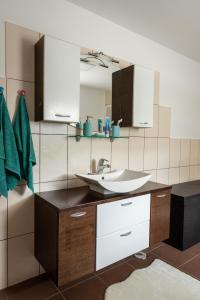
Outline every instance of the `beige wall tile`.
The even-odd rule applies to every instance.
[[[92,172],[96,172],[97,165],[100,158],[104,158],[108,160],[110,165],[111,163],[111,143],[109,139],[92,139],[91,157],[91,170]],[[114,144],[116,141],[117,140],[114,140]],[[108,171],[108,169],[104,170],[107,171]]]
[[[67,138],[66,136],[56,135],[41,135],[40,144],[41,142],[40,149],[40,182],[54,181],[58,181],[67,179]]]
[[[114,141],[112,144],[112,170],[117,169],[128,169],[128,139],[116,139],[118,140],[114,140]]]
[[[170,167],[179,167],[180,165],[181,148],[181,144],[180,139],[170,139]]]
[[[130,134],[130,128],[128,127],[122,127],[124,128],[120,128],[120,136],[124,136],[128,137]]]
[[[171,115],[171,109],[169,107],[165,107],[159,106],[159,129],[158,136],[161,137],[170,137]]]
[[[4,95],[6,99],[6,79],[4,78],[0,78],[0,86],[3,86],[4,90]]]
[[[33,232],[34,230],[34,196],[27,186],[23,185],[19,186],[17,186],[15,190],[11,191],[10,192],[8,198],[8,236],[9,238]],[[39,184],[34,184],[35,192],[39,192]]]
[[[190,140],[188,139],[181,139],[181,151],[180,166],[188,166],[190,161]]]
[[[34,235],[32,234],[27,234],[29,235],[19,236],[21,237],[12,238],[8,240],[8,284],[9,286],[36,276],[39,275],[39,264],[34,256]]]
[[[129,127],[131,128],[130,129],[129,135],[133,137],[144,137],[144,128]]]
[[[154,105],[153,114],[153,127],[151,128],[145,128],[145,137],[158,137],[158,105]]]
[[[28,81],[34,81],[34,47],[35,43],[39,40],[39,33],[19,26],[10,23],[6,23],[6,73],[8,78],[23,80]]]
[[[40,183],[40,192],[52,191],[53,190],[67,189],[67,180],[61,180],[63,181],[47,182]]]
[[[40,133],[43,134],[67,134],[67,126],[66,124],[52,123],[44,122],[40,122]]]
[[[73,138],[68,138],[68,179],[74,178],[76,173],[86,173],[90,172],[90,163],[91,143],[91,139],[83,138],[78,142]]]
[[[169,184],[176,184],[180,182],[180,179],[179,168],[170,168],[169,171]]]
[[[196,165],[200,163],[200,141],[198,140],[191,140],[190,143],[190,165]]]
[[[0,240],[3,240],[7,238],[7,199],[6,199],[2,196],[0,196]]]
[[[200,179],[200,166],[191,166],[189,167],[190,171],[189,169],[190,175],[190,180],[195,180]]]
[[[169,184],[169,169],[159,169],[161,170],[157,170],[157,182],[160,183],[165,184]]]
[[[180,167],[180,184],[181,182],[185,182],[189,181],[190,177],[189,167]]]
[[[40,149],[39,145],[40,137],[38,134],[33,134],[32,136],[34,148],[36,159],[36,164],[33,168],[33,179],[34,183],[39,183],[39,166],[40,162],[39,155]]]
[[[4,241],[0,241],[0,290],[3,289],[7,287],[7,242],[5,239]],[[4,299],[3,297],[2,300]]]
[[[157,169],[157,138],[145,138],[144,151],[144,169],[146,170],[150,170]]]
[[[169,139],[167,138],[158,138],[158,169],[162,169],[170,167],[169,166]]]
[[[82,180],[78,179],[70,179],[72,180],[68,180],[68,189],[73,188],[87,186],[89,185]]]
[[[155,73],[154,86],[154,104],[159,104],[160,90],[160,73],[156,71]]]
[[[150,181],[157,182],[157,170],[145,170],[144,172],[152,175],[151,179],[150,180]]]
[[[9,79],[7,81],[7,102],[9,113],[12,120],[16,110],[18,101],[18,93],[17,95],[18,90],[23,89],[26,91],[26,100],[27,108],[29,115],[32,133],[39,133],[39,122],[34,122],[34,84],[32,83],[15,80]]]
[[[144,138],[140,137],[130,137],[129,140],[129,169],[137,171],[139,171],[143,170],[144,154]]]

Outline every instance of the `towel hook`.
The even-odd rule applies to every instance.
[[[26,92],[24,89],[20,89],[22,90],[18,90],[18,95],[21,96],[25,96]]]

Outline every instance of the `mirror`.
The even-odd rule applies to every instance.
[[[99,52],[86,48],[81,48],[80,57],[80,119],[83,124],[88,116],[90,116],[94,119],[92,120],[93,126],[93,131],[97,131],[98,124],[98,120],[100,117],[104,121],[106,117],[110,117],[112,120],[112,74],[117,71],[132,65],[132,64],[123,60],[114,58],[103,53]]]

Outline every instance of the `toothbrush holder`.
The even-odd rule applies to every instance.
[[[116,125],[112,125],[112,137],[120,137],[120,126]]]

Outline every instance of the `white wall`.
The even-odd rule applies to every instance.
[[[172,107],[172,115],[171,136],[176,137],[181,137],[200,138],[199,116],[200,110],[200,86],[199,82],[200,74],[200,64],[174,52],[148,39],[127,30],[88,11],[75,6],[65,0],[19,0],[15,1],[11,0],[0,0],[0,76],[4,76],[5,70],[5,60],[4,55],[5,51],[4,22],[9,21],[25,27],[51,35],[84,46],[94,49],[101,50],[112,55],[123,58],[134,63],[141,64],[161,72],[160,104]]]

